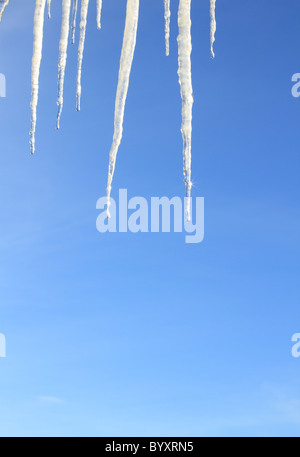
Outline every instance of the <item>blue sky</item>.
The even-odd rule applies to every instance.
[[[291,96],[292,74],[300,72],[299,1],[274,0],[217,0],[216,60],[212,62],[209,52],[209,0],[192,1],[194,114],[193,125],[193,195],[205,197],[205,240],[197,245],[184,244],[184,234],[101,234],[96,231],[96,201],[105,194],[109,150],[113,131],[113,114],[125,13],[125,0],[103,0],[102,32],[97,31],[95,0],[91,0],[83,68],[82,113],[75,113],[76,46],[69,50],[65,87],[65,101],[60,132],[55,131],[58,45],[60,31],[61,1],[53,0],[52,20],[45,23],[44,44],[38,112],[36,156],[29,155],[30,85],[34,0],[12,0],[0,28],[0,71],[7,79],[7,99],[0,99],[0,142],[0,331],[7,339],[7,358],[0,360],[0,436],[46,436],[300,436],[300,360],[291,357],[291,336],[300,330],[299,261],[299,191],[300,101]],[[116,198],[119,188],[128,188],[128,196],[171,196],[184,194],[182,174],[181,104],[177,73],[177,0],[172,0],[171,57],[164,57],[163,0],[141,0],[138,38],[126,109],[123,141],[119,151],[112,196]]]

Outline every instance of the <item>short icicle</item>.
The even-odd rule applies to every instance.
[[[164,0],[165,21],[165,40],[166,56],[169,56],[170,50],[170,21],[171,13],[170,4],[170,0]]]
[[[33,50],[32,65],[31,88],[31,122],[30,139],[31,153],[34,154],[35,150],[35,138],[37,115],[38,94],[39,90],[39,79],[40,67],[42,56],[43,37],[44,19],[45,8],[46,0],[36,0],[35,12],[34,17],[34,39]]]
[[[51,0],[47,0],[48,8],[48,19],[51,19]]]
[[[136,43],[139,12],[139,0],[127,0],[127,7],[125,28],[120,62],[119,77],[116,97],[115,108],[114,131],[113,140],[109,156],[109,166],[107,188],[107,216],[110,217],[110,210],[109,212],[111,189],[115,168],[117,153],[121,142],[123,131],[123,125],[125,106],[128,90],[130,77],[134,54]]]
[[[97,28],[100,29],[101,29],[101,18],[102,4],[102,0],[97,0]]]
[[[82,0],[81,7],[80,33],[78,52],[77,76],[76,102],[76,108],[79,113],[81,105],[81,95],[82,89],[81,85],[82,69],[83,56],[85,41],[87,21],[88,10],[89,4],[89,0]]]
[[[192,186],[191,175],[191,151],[192,129],[192,118],[193,96],[192,82],[191,61],[192,44],[191,37],[191,0],[180,0],[179,6],[178,17],[179,32],[178,41],[178,51],[179,55],[178,62],[178,73],[181,90],[182,104],[182,125],[183,149],[183,166],[184,180],[186,188],[186,195],[187,199],[186,210],[186,219],[189,221],[191,217],[191,190]]]
[[[211,53],[211,57],[214,58],[215,57],[214,48],[215,37],[216,29],[216,0],[210,0],[210,16],[211,20],[210,31],[210,35]]]
[[[57,122],[56,128],[59,129],[60,127],[60,120],[62,112],[63,107],[64,85],[65,74],[67,58],[67,52],[69,36],[69,27],[71,7],[71,0],[62,0],[62,19],[61,34],[59,46],[58,76],[58,92],[57,103],[58,107]]]
[[[73,0],[72,18],[71,27],[71,44],[74,45],[75,43],[76,22],[77,18],[78,4],[78,0]]]

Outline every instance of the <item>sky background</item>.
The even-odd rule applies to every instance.
[[[52,0],[52,20],[45,23],[35,157],[29,155],[30,86],[34,0],[12,0],[0,27],[0,71],[7,79],[7,99],[0,98],[0,330],[7,338],[7,358],[0,359],[0,436],[300,436],[300,360],[291,357],[292,335],[300,331],[299,246],[300,99],[291,97],[292,74],[300,72],[300,4],[298,0],[217,0],[216,61],[210,59],[208,0],[192,0],[194,114],[193,123],[193,195],[205,197],[205,238],[202,244],[185,245],[184,234],[99,234],[96,229],[96,201],[105,194],[109,151],[112,139],[115,95],[125,16],[126,0],[103,0],[102,31],[97,31],[95,0],[90,2],[83,70],[82,112],[75,113],[76,46],[70,47],[65,82],[65,101],[60,132],[56,131],[57,62],[61,15],[61,0]],[[171,0],[171,57],[164,57],[164,35],[163,0],[141,0],[138,38],[126,108],[123,139],[118,155],[112,195],[116,199],[119,188],[128,188],[128,196],[183,196],[181,118],[181,103],[177,72],[177,0]]]

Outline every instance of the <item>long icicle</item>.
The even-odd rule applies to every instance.
[[[51,19],[51,0],[47,0],[48,6],[48,19]]]
[[[139,13],[139,0],[127,0],[127,7],[125,28],[120,62],[119,77],[116,97],[115,108],[114,131],[113,140],[109,156],[109,166],[107,188],[107,216],[110,217],[109,206],[110,208],[110,202],[111,188],[115,167],[117,153],[121,142],[123,131],[123,125],[125,106],[128,90],[130,77],[136,42]]]
[[[77,79],[76,102],[76,107],[77,111],[80,111],[81,101],[81,94],[82,90],[81,85],[82,65],[84,48],[86,32],[87,20],[89,0],[82,0],[81,7],[81,12],[80,31],[80,35],[78,51],[78,56]]]
[[[165,21],[165,42],[166,52],[166,56],[169,56],[170,48],[170,21],[171,13],[170,4],[170,0],[164,0]]]
[[[102,0],[97,0],[97,28],[100,29],[101,29],[101,18],[102,4]]]
[[[60,120],[62,112],[63,107],[64,85],[65,74],[67,58],[67,52],[69,36],[69,27],[71,7],[71,0],[62,0],[62,19],[61,34],[59,46],[58,76],[58,92],[57,103],[58,107],[57,122],[56,128],[59,129],[60,127]]]
[[[39,79],[40,67],[42,56],[43,37],[44,17],[45,8],[46,0],[36,0],[35,12],[34,17],[34,36],[33,55],[32,62],[31,93],[31,122],[30,139],[31,153],[34,154],[35,150],[35,137],[37,114],[38,95],[39,89]]]
[[[0,0],[0,24],[2,20],[2,17],[6,8],[9,5],[10,1],[11,0]]]
[[[210,37],[211,51],[211,55],[213,59],[215,57],[214,48],[215,37],[216,29],[216,0],[210,0],[210,16],[211,20],[210,31]]]
[[[183,148],[183,164],[184,180],[186,188],[187,205],[186,206],[186,217],[189,222],[190,218],[190,206],[192,182],[191,179],[191,150],[192,128],[192,118],[193,96],[192,82],[191,63],[192,42],[191,39],[191,0],[180,0],[178,15],[179,34],[178,39],[178,48],[179,56],[178,61],[179,65],[178,70],[179,80],[181,88],[182,106],[182,124]]]
[[[78,0],[73,0],[72,18],[71,27],[71,44],[74,45],[75,43],[76,22],[77,18],[78,2]]]

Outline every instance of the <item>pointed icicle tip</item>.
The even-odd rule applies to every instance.
[[[214,47],[215,40],[216,26],[216,0],[210,0],[210,17],[211,21],[210,28],[210,38],[211,52],[211,56],[213,60],[215,58]]]
[[[124,113],[130,78],[136,44],[139,13],[139,0],[127,0],[127,5],[125,27],[121,55],[119,71],[119,75],[115,105],[114,128],[113,140],[109,155],[109,162],[107,188],[107,205],[110,202],[111,186],[114,174],[117,154],[122,139],[123,129]],[[107,214],[109,214],[109,208],[108,206]]]
[[[48,6],[48,19],[51,19],[51,0],[47,0]]]
[[[101,20],[102,4],[102,0],[97,0],[97,29],[100,30],[101,28]]]
[[[192,44],[191,35],[191,0],[180,0],[178,14],[178,25],[179,29],[178,42],[178,71],[182,102],[182,128],[181,128],[183,140],[183,172],[186,189],[187,205],[186,213],[187,221],[190,216],[190,202],[192,182],[191,179],[191,164],[192,160],[191,155],[192,133],[192,119],[193,95],[191,61]]]
[[[34,38],[33,51],[32,64],[31,87],[31,117],[30,140],[30,146],[31,154],[34,154],[35,150],[35,137],[37,117],[37,109],[39,90],[39,80],[40,68],[42,56],[43,39],[44,19],[44,15],[46,3],[46,0],[36,0],[36,3],[34,17]]]
[[[69,37],[69,26],[71,7],[71,0],[62,0],[62,17],[61,34],[59,46],[58,74],[58,90],[57,103],[58,107],[57,120],[57,129],[61,128],[60,127],[60,120],[63,108],[64,94],[64,86],[65,74],[67,59],[67,53]]]

